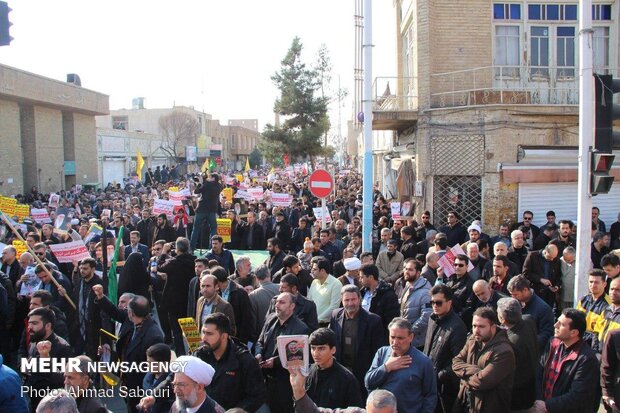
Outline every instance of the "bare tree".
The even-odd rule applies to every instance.
[[[193,145],[200,131],[197,119],[188,113],[179,110],[175,110],[169,114],[159,117],[159,126],[162,133],[162,141],[160,147],[168,156],[174,162],[178,162],[183,153],[183,150],[186,145]]]

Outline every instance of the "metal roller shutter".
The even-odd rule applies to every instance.
[[[529,210],[534,213],[534,224],[538,226],[543,225],[546,221],[545,215],[547,211],[552,210],[556,213],[557,220],[564,219],[568,219],[576,221],[577,213],[577,182],[570,183],[527,183],[519,184],[518,205],[518,218],[520,220],[524,211]],[[612,188],[609,194],[593,196],[593,205],[599,208],[601,213],[600,218],[606,223],[608,231],[610,225],[617,220],[618,213],[620,212],[620,183],[615,183]]]

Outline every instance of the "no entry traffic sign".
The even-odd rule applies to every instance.
[[[332,192],[333,188],[333,178],[329,172],[323,169],[318,169],[312,173],[309,179],[309,188],[311,193],[315,196],[319,198],[325,198]]]

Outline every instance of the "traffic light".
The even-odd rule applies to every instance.
[[[593,151],[591,158],[590,190],[590,195],[606,194],[609,192],[614,181],[614,177],[609,173],[615,156],[612,154]]]
[[[10,45],[8,44],[14,39],[10,36],[9,29],[12,24],[9,20],[9,16],[8,15],[11,10],[6,2],[0,0],[0,46]]]
[[[613,132],[613,125],[614,119],[620,119],[620,105],[613,105],[613,94],[620,92],[620,79],[613,79],[611,75],[602,75],[594,74],[595,92],[595,124],[594,147],[591,153],[590,184],[590,193],[592,196],[600,194],[605,194],[609,192],[615,178],[611,174],[611,168],[615,157],[612,153],[614,149],[620,149],[620,132]]]
[[[600,152],[611,153],[614,149],[620,149],[620,132],[613,132],[613,121],[620,118],[620,105],[613,103],[613,94],[620,92],[620,79],[613,79],[611,75],[602,75],[594,74],[595,94],[595,127],[594,148]]]

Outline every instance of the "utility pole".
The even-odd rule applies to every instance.
[[[589,192],[590,151],[593,145],[593,102],[594,98],[593,89],[593,57],[592,0],[579,0],[579,146],[578,171],[577,257],[575,265],[574,302],[577,303],[580,298],[587,293],[588,289],[586,275],[590,269],[591,257],[590,258],[591,248],[590,242],[591,234],[591,220],[592,198]]]
[[[373,224],[372,217],[373,195],[373,170],[372,147],[372,49],[372,0],[364,0],[363,21],[364,19],[364,32],[362,50],[363,48],[364,66],[363,77],[364,81],[363,100],[363,113],[364,117],[363,128],[363,132],[364,142],[363,206],[362,251],[367,252],[372,251],[372,236]]]

